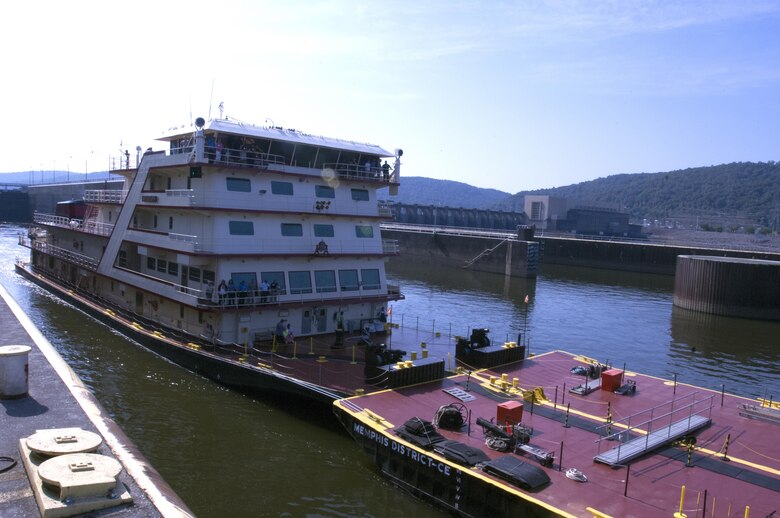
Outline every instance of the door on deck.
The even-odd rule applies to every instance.
[[[327,331],[327,308],[316,308],[315,311],[316,327],[317,331],[323,333]]]
[[[137,291],[135,293],[135,312],[139,315],[144,315],[144,307],[143,309],[144,301],[143,292]]]
[[[186,288],[188,284],[188,270],[189,270],[187,266],[182,265],[181,270],[181,286],[185,288]],[[184,289],[181,291],[186,292],[186,290]]]
[[[313,313],[312,310],[304,309],[302,312],[301,331],[301,335],[306,335],[311,333],[311,322]]]

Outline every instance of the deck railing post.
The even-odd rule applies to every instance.
[[[651,408],[650,418],[648,422],[648,428],[646,438],[646,444],[645,449],[648,449],[649,445],[649,438],[651,434],[652,425],[653,421],[653,417],[654,409]]]
[[[558,471],[560,472],[562,469],[562,464],[563,448],[564,444],[562,440],[561,442],[560,447],[559,459],[558,464],[559,462]]]

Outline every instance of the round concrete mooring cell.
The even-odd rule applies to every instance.
[[[677,257],[673,305],[686,309],[714,314],[746,318],[773,320],[780,320],[780,262],[763,260],[710,256],[681,255]]]

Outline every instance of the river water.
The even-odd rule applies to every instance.
[[[318,516],[349,517],[439,515],[438,511],[395,488],[378,474],[369,460],[346,434],[310,410],[250,397],[222,387],[167,362],[19,277],[12,267],[16,257],[27,257],[28,250],[16,245],[19,227],[0,225],[0,281],[158,471],[199,517],[244,516]],[[416,264],[394,258],[388,266],[388,277],[400,285],[407,299],[393,304],[393,320],[406,326],[420,326],[455,335],[467,335],[471,327],[488,327],[494,341],[515,340],[520,332],[533,353],[563,349],[653,375],[720,390],[750,397],[780,396],[780,323],[718,317],[685,311],[672,307],[673,281],[671,277],[544,265],[537,279],[508,279],[501,276]]]

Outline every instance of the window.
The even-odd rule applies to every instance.
[[[314,273],[316,290],[317,293],[330,292],[336,292],[336,286],[335,273],[332,269],[327,271],[315,271]]]
[[[156,262],[155,258],[151,257],[147,257],[147,270],[152,271],[156,270]]]
[[[334,230],[333,225],[327,224],[313,224],[314,234],[315,237],[334,237]]]
[[[201,278],[201,270],[198,268],[194,267],[190,267],[189,270],[189,280],[195,282],[200,282]]]
[[[210,282],[215,283],[215,272],[207,270],[203,269],[205,270],[202,270],[202,278],[203,282]],[[170,264],[172,263],[169,263],[169,270],[170,268]]]
[[[356,237],[361,238],[373,238],[374,234],[373,233],[373,227],[368,225],[356,225],[355,227]]]
[[[357,270],[339,270],[339,282],[342,291],[354,291],[359,289]]]
[[[153,220],[153,228],[157,228],[158,224],[157,217],[157,215],[154,215]]]
[[[173,217],[169,217],[169,230],[172,230],[173,228]]]
[[[312,293],[310,271],[289,271],[290,289],[290,293],[295,294]]]
[[[331,199],[335,198],[335,190],[333,187],[320,185],[315,185],[315,196],[319,198],[331,198]]]
[[[302,236],[303,234],[302,228],[302,224],[294,223],[281,223],[281,234],[284,236]]]
[[[121,267],[126,267],[127,265],[127,252],[124,250],[120,250],[118,254],[118,266]],[[53,263],[52,266],[53,268]]]
[[[356,201],[369,201],[369,195],[368,190],[364,189],[351,189],[352,199]]]
[[[289,182],[271,181],[271,190],[272,194],[283,195],[293,195],[293,183]]]
[[[249,179],[241,178],[234,178],[230,177],[226,179],[226,186],[228,191],[247,192],[251,192],[251,183]]]
[[[157,271],[162,273],[166,273],[167,271],[167,262],[166,260],[158,259],[157,262]]]
[[[178,263],[170,261],[168,263],[168,274],[174,276],[178,276]]]
[[[247,221],[229,221],[229,231],[230,235],[254,235],[253,222]]]
[[[373,290],[380,289],[380,278],[378,269],[361,269],[362,288],[365,290]]]
[[[272,287],[276,282],[276,294],[282,295],[286,294],[286,288],[285,277],[284,272],[261,272],[261,280],[265,280]]]

